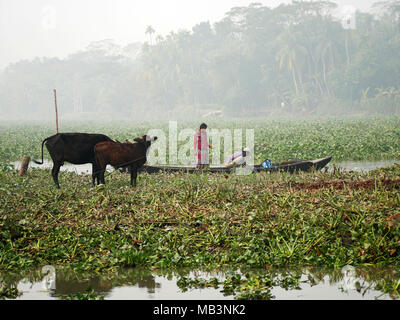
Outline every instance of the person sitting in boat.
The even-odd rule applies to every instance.
[[[243,167],[246,163],[244,158],[250,154],[250,149],[247,147],[246,147],[241,151],[237,152],[230,156],[226,162],[225,167],[229,168],[235,166],[242,165]]]
[[[209,153],[208,149],[212,149],[213,148],[208,142],[207,133],[206,128],[207,130],[207,126],[204,122],[200,126],[199,131],[194,134],[194,151],[197,157],[197,162],[196,167],[197,169],[202,168],[209,166]]]

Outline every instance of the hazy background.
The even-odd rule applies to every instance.
[[[383,65],[398,58],[398,19],[396,6],[386,10],[373,8],[374,0],[336,0],[337,7],[328,12],[305,8],[310,1],[257,1],[258,5],[249,5],[255,1],[236,0],[200,1],[176,0],[163,1],[95,0],[76,1],[54,0],[0,0],[0,117],[4,118],[14,115],[33,117],[51,116],[52,89],[57,88],[61,114],[72,117],[95,112],[108,116],[127,116],[165,113],[172,117],[192,115],[266,115],[299,112],[303,114],[323,113],[334,105],[338,106],[338,112],[350,105],[355,108],[368,101],[368,107],[356,109],[371,112],[371,100],[384,91],[390,92],[394,105],[398,102],[399,78],[397,66]],[[338,29],[345,10],[350,7],[359,10],[359,24],[352,30]],[[384,32],[389,48],[373,47],[377,40],[381,40]],[[388,71],[394,72],[389,81],[381,79]],[[396,106],[391,106],[389,112],[397,112]],[[396,5],[400,1],[385,1]],[[370,74],[362,74],[366,67]],[[388,16],[377,16],[383,12]]]
[[[172,31],[183,29],[191,30],[193,26],[203,21],[215,22],[222,19],[231,8],[238,6],[247,6],[253,2],[258,2],[271,7],[275,7],[281,3],[291,3],[291,1],[274,0],[262,1],[234,0],[92,0],[79,1],[75,0],[68,1],[64,0],[0,0],[0,69],[13,62],[23,59],[31,59],[35,57],[65,57],[69,54],[85,48],[90,42],[106,39],[114,39],[118,44],[123,45],[134,42],[144,42],[149,39],[145,34],[146,27],[150,25],[155,29],[156,33],[164,36]],[[350,4],[363,11],[369,10],[375,0],[336,0],[339,8]]]

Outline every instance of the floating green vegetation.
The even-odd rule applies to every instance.
[[[332,155],[334,163],[346,160],[391,160],[400,158],[400,116],[383,116],[379,117],[318,118],[305,118],[300,120],[274,119],[238,119],[234,120],[214,119],[206,120],[210,130],[215,129],[243,129],[243,143],[245,143],[245,129],[254,129],[255,149],[255,162],[260,163],[267,158],[277,162],[294,158],[312,159]],[[18,161],[25,155],[30,155],[32,159],[39,158],[43,139],[54,134],[54,123],[25,123],[21,124],[11,123],[0,123],[0,162],[7,162]],[[114,139],[121,141],[129,140],[147,133],[151,129],[162,129],[168,139],[169,121],[145,122],[120,121],[120,122],[93,123],[61,122],[61,132],[80,132],[103,133]],[[198,129],[199,123],[190,121],[178,121],[177,125],[178,131],[185,128]],[[46,149],[44,153],[45,158],[50,159]]]
[[[4,285],[6,284],[2,283],[0,285],[0,299],[14,299],[18,297],[21,294],[16,287],[12,286]]]
[[[247,176],[216,174],[140,174],[137,188],[128,187],[128,175],[117,172],[111,174],[108,185],[92,188],[90,176],[64,172],[60,174],[61,190],[54,189],[49,170],[31,169],[26,176],[21,177],[13,170],[0,172],[0,270],[18,269],[46,264],[67,265],[80,270],[107,270],[117,267],[147,266],[155,268],[188,267],[215,267],[245,265],[259,268],[294,265],[334,266],[369,264],[399,265],[400,231],[398,217],[400,205],[400,167],[395,165],[389,168],[373,171],[367,174],[335,171],[330,173],[316,172],[292,175],[283,173],[260,173]]]
[[[104,300],[104,296],[100,295],[97,295],[94,290],[91,286],[88,286],[85,291],[86,292],[70,293],[66,295],[58,295],[58,298],[65,300]]]
[[[185,277],[180,278],[177,282],[177,284],[184,292],[191,288],[197,288],[212,287],[217,289],[222,286],[221,292],[226,296],[235,296],[236,299],[249,300],[268,300],[272,298],[271,290],[273,286],[279,285],[279,281],[274,281],[271,279],[269,274],[254,276],[245,275],[244,277],[239,273],[233,272],[227,275],[226,279],[222,281],[215,277],[210,279],[196,278],[192,279]]]
[[[243,176],[219,174],[139,174],[137,188],[129,187],[129,176],[116,171],[107,179],[108,185],[92,188],[90,176],[64,172],[60,173],[61,190],[54,188],[49,170],[31,169],[21,178],[9,163],[28,153],[32,158],[39,157],[41,139],[52,134],[51,126],[0,127],[0,271],[10,271],[46,265],[68,266],[76,270],[106,272],[123,267],[144,267],[156,269],[183,268],[204,268],[210,270],[222,267],[233,268],[244,266],[263,269],[292,266],[339,267],[346,265],[387,265],[400,266],[400,167],[396,165],[366,173],[345,172],[338,170],[297,174],[277,173],[260,173]],[[219,122],[219,128],[229,127],[255,128],[256,159],[314,158],[318,156],[333,155],[336,161],[344,159],[392,159],[400,156],[399,118],[388,118],[304,120],[300,123],[280,120],[260,121]],[[237,275],[220,284],[226,291],[247,299],[269,298],[268,279],[254,277],[238,279]],[[151,127],[148,123],[128,131],[130,125],[123,124],[117,128],[109,123],[102,127],[82,126],[80,132],[101,132],[121,141],[140,135]],[[390,292],[398,289],[399,283],[383,282],[381,288]],[[78,131],[76,126],[65,126],[66,131]],[[87,292],[81,298],[90,297],[91,292]]]

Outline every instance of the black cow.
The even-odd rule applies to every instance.
[[[97,143],[105,141],[114,141],[105,135],[101,134],[75,133],[58,133],[43,140],[42,145],[42,162],[33,161],[38,164],[43,164],[43,146],[46,142],[46,147],[48,150],[53,161],[52,176],[55,184],[57,188],[60,188],[58,180],[58,175],[60,168],[64,163],[66,161],[75,164],[79,164],[92,163],[92,182],[94,187],[98,169],[94,154],[94,147]],[[98,178],[97,181],[99,183]]]

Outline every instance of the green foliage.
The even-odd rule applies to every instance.
[[[231,129],[242,129],[244,138],[247,129],[254,129],[254,155],[255,163],[260,163],[266,159],[270,159],[274,162],[285,161],[292,158],[305,159],[314,159],[330,155],[334,156],[332,162],[338,162],[346,160],[391,160],[400,158],[400,120],[398,116],[373,116],[368,117],[358,117],[304,118],[299,121],[295,119],[277,119],[273,120],[265,119],[223,120],[210,119],[207,123],[210,129]],[[38,125],[31,123],[16,124],[3,122],[0,126],[0,163],[4,163],[0,168],[0,172],[12,167],[8,163],[21,160],[24,155],[28,155],[33,159],[41,159],[41,144],[43,139],[54,134],[54,125],[49,123]],[[83,122],[74,123],[65,121],[62,125],[62,132],[80,132],[103,133],[116,140],[123,141],[127,139],[132,142],[134,138],[147,133],[151,129],[158,128],[164,131],[168,142],[169,127],[167,121],[140,122],[114,121],[101,123]],[[195,130],[199,125],[198,121],[179,121],[178,130],[189,128]],[[222,141],[220,160],[225,162],[225,155]],[[44,158],[51,161],[48,151],[44,148]],[[184,142],[179,142],[178,147]],[[243,139],[243,145],[247,142]]]
[[[398,165],[384,170],[379,170],[366,174],[333,172],[329,173],[313,173],[294,175],[261,173],[248,176],[200,174],[139,175],[138,188],[129,188],[127,175],[115,172],[105,187],[91,188],[90,177],[61,172],[62,190],[56,190],[52,185],[49,170],[33,170],[25,177],[18,177],[15,172],[0,173],[0,210],[3,214],[1,219],[0,256],[0,270],[13,270],[46,264],[70,266],[77,270],[104,270],[121,267],[149,266],[159,268],[241,266],[255,267],[299,265],[332,266],[371,264],[399,265],[399,224],[389,218],[398,211]],[[328,184],[311,191],[305,186],[316,183]]]
[[[93,288],[89,286],[88,286],[85,291],[85,292],[74,293],[74,294],[71,293],[67,295],[61,295],[57,296],[61,299],[66,300],[104,300],[104,296],[100,296],[95,293]]]
[[[243,176],[216,174],[139,174],[137,189],[129,187],[128,175],[117,172],[113,173],[105,186],[92,188],[90,176],[64,172],[60,172],[61,190],[54,189],[49,170],[29,169],[26,176],[20,177],[15,170],[0,170],[0,271],[19,270],[47,264],[71,267],[75,270],[102,271],[141,266],[164,269],[187,267],[215,269],[223,266],[233,269],[240,266],[259,268],[298,266],[340,267],[347,264],[358,265],[388,265],[399,266],[400,223],[395,219],[399,206],[399,165],[364,173],[346,172],[315,172],[292,175],[278,173]],[[332,154],[339,159],[354,159],[355,155],[361,159],[398,157],[399,144],[398,119],[394,117],[310,119],[301,122],[278,120],[263,121],[259,120],[227,122],[212,121],[208,123],[210,128],[218,125],[222,128],[255,128],[256,158],[285,159],[292,157],[312,158]],[[15,127],[9,124],[0,129],[1,161],[8,163],[31,151],[31,158],[39,157],[41,140],[51,134],[51,127],[46,125]],[[272,277],[234,273],[223,282],[214,280],[180,281],[181,287],[200,286],[222,286],[226,293],[244,299],[271,299]],[[165,122],[135,124],[121,122],[117,128],[112,122],[98,127],[92,124],[78,125],[83,132],[101,132],[121,141],[142,135],[151,127],[166,128]],[[284,288],[295,288],[300,284],[296,274],[272,282]],[[379,285],[382,290],[398,296],[398,281],[384,279]],[[89,291],[68,298],[97,298],[93,291]],[[187,122],[181,125],[196,127],[194,123]],[[73,130],[78,127],[75,123],[66,128]]]
[[[9,171],[14,170],[14,165],[8,163],[0,162],[0,171]]]
[[[1,283],[0,288],[0,299],[13,299],[17,298],[20,294],[20,293],[17,288],[12,286],[8,286],[3,283]]]

